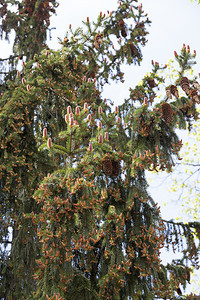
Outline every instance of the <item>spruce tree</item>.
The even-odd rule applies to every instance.
[[[199,97],[192,84],[196,79],[186,80],[185,72],[193,66],[195,55],[190,53],[189,47],[183,47],[180,54],[175,54],[180,66],[179,79],[167,88],[161,99],[157,98],[158,88],[165,83],[160,71],[166,68],[154,62],[151,72],[143,78],[142,84],[130,89],[130,97],[114,108],[111,99],[103,99],[102,94],[104,85],[114,80],[123,82],[122,63],[140,64],[142,57],[141,47],[146,44],[147,28],[150,22],[138,1],[122,0],[116,11],[100,14],[94,23],[88,18],[83,23],[85,27],[74,30],[71,24],[60,49],[55,52],[49,49],[28,54],[21,73],[8,83],[8,88],[2,95],[1,102],[0,121],[2,125],[0,131],[0,145],[2,201],[1,208],[5,230],[2,234],[2,243],[8,244],[9,240],[8,228],[12,228],[11,249],[4,258],[6,247],[2,256],[1,299],[153,299],[157,298],[166,299],[182,294],[182,290],[190,280],[190,266],[198,267],[198,248],[195,243],[200,231],[199,223],[182,224],[162,219],[158,207],[149,194],[145,171],[171,171],[182,144],[175,132],[175,128],[186,129],[187,125],[191,126],[198,116],[196,109]],[[160,259],[160,251],[165,246],[182,251],[183,257],[164,265]],[[180,88],[185,92],[181,97]]]
[[[32,277],[34,261],[37,254],[37,244],[35,241],[35,232],[29,222],[22,222],[22,212],[26,212],[33,209],[32,204],[32,194],[40,177],[36,164],[40,161],[44,162],[42,158],[31,158],[31,152],[37,153],[36,143],[32,140],[28,146],[25,136],[30,140],[32,133],[34,135],[31,121],[34,116],[34,111],[31,105],[26,107],[21,102],[22,96],[24,92],[21,88],[15,91],[15,88],[19,87],[19,83],[24,82],[23,75],[23,69],[20,73],[22,62],[25,69],[26,62],[30,61],[36,54],[47,48],[46,41],[47,30],[50,25],[50,14],[55,12],[57,5],[56,1],[31,1],[29,0],[17,1],[4,0],[0,2],[0,35],[1,39],[10,40],[10,34],[14,35],[13,53],[7,58],[0,58],[0,109],[1,113],[7,107],[7,114],[0,124],[1,137],[0,158],[1,162],[0,191],[0,209],[2,218],[0,224],[0,240],[1,244],[0,253],[0,299],[24,299],[34,287],[33,277]],[[31,176],[27,176],[30,165],[33,172]],[[28,233],[28,238],[26,235],[26,230]],[[15,127],[14,131],[11,129]]]

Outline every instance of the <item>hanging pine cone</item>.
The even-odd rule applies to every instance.
[[[122,29],[121,30],[121,34],[123,38],[124,36],[124,39],[127,35],[125,28],[124,28]]]
[[[193,101],[194,101],[198,104],[200,104],[200,100],[197,92],[195,89],[193,89],[190,94],[191,97]]]
[[[177,87],[175,85],[171,85],[170,88],[171,93],[177,98],[179,98],[179,95]]]
[[[119,23],[119,26],[121,30],[125,27],[125,23],[124,23],[123,19],[120,19],[118,25]]]
[[[190,92],[189,81],[187,77],[182,77],[180,83],[182,90],[187,94],[185,95],[189,95]]]
[[[170,99],[172,99],[172,95],[170,89],[171,88],[166,88],[166,96]]]
[[[125,27],[125,23],[124,23],[123,19],[120,19],[118,25],[119,23],[119,26],[121,30],[121,35],[125,38],[127,35]]]
[[[112,160],[112,176],[117,177],[119,175],[120,169],[120,165],[119,160]]]
[[[161,106],[162,112],[162,116],[166,123],[169,124],[172,122],[172,118],[173,112],[171,108],[170,104],[169,104],[165,102],[164,103],[163,102]]]
[[[132,42],[129,42],[130,50],[131,48],[131,53],[132,57],[136,57],[138,53],[137,49]]]
[[[109,155],[105,155],[102,162],[103,172],[104,170],[105,175],[111,175],[113,170],[112,163],[111,159],[110,159]]]
[[[150,88],[152,88],[156,87],[156,86],[155,82],[153,78],[148,78],[150,79],[147,79],[148,84]]]
[[[196,81],[194,81],[193,84],[194,89],[198,89],[196,90],[200,91],[200,84]]]

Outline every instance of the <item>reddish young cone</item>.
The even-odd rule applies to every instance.
[[[26,82],[25,78],[22,78],[22,84],[26,84]]]
[[[87,117],[87,119],[90,123],[91,121],[91,115],[90,113]]]
[[[143,105],[146,106],[148,105],[148,101],[147,97],[144,97]]]
[[[68,123],[68,114],[65,114],[65,122]]]
[[[91,142],[89,145],[89,150],[88,148],[89,152],[92,152],[93,148]]]
[[[47,147],[50,148],[52,147],[52,139],[50,138],[48,138],[47,143]]]
[[[67,113],[70,114],[72,112],[71,107],[72,106],[68,106],[67,109]]]
[[[72,116],[69,121],[70,126],[72,127],[74,123],[74,120]]]
[[[102,112],[102,107],[100,105],[98,108],[98,113],[101,114]]]
[[[43,138],[46,138],[47,136],[47,128],[44,128],[43,131]]]
[[[105,132],[105,141],[108,141],[109,140],[109,136],[108,132]]]
[[[176,51],[174,51],[174,56],[177,57],[178,57],[178,55]]]
[[[75,109],[75,113],[76,115],[80,115],[80,111],[79,107],[76,107]]]
[[[101,133],[99,136],[98,142],[100,143],[98,144],[101,144],[103,143],[103,137]]]

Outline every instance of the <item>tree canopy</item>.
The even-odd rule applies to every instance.
[[[180,296],[190,279],[191,267],[198,267],[200,224],[196,222],[185,223],[162,219],[158,206],[149,194],[145,171],[171,171],[180,150],[182,143],[176,133],[175,128],[185,129],[192,126],[199,116],[195,105],[200,103],[196,75],[189,79],[184,75],[195,62],[196,53],[191,53],[189,46],[184,45],[179,54],[175,53],[179,67],[177,80],[166,87],[161,71],[167,67],[152,62],[152,69],[136,87],[130,87],[130,95],[121,105],[114,107],[112,99],[103,99],[102,92],[105,84],[124,81],[123,64],[136,65],[142,61],[142,47],[146,45],[150,20],[136,0],[122,0],[115,11],[99,14],[95,22],[90,22],[89,16],[83,23],[83,27],[75,29],[70,25],[59,50],[49,50],[45,43],[50,13],[55,11],[56,1],[25,1],[1,1],[1,29],[7,39],[12,28],[16,34],[12,59],[12,68],[4,74],[0,102],[0,174],[1,246],[0,259],[1,263],[0,294],[1,299],[154,299],[168,299]],[[182,257],[164,265],[159,257],[163,246],[182,253]],[[157,97],[160,86],[165,86],[161,98]],[[17,13],[8,8],[8,4],[17,6]],[[23,68],[19,70],[17,62],[23,58]]]

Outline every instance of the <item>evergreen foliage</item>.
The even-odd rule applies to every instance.
[[[198,267],[198,248],[195,238],[199,233],[200,224],[196,222],[186,224],[163,220],[156,204],[149,194],[144,170],[164,170],[171,171],[182,144],[175,132],[175,128],[185,128],[197,119],[196,102],[191,92],[181,98],[177,92],[182,83],[181,79],[194,62],[194,55],[185,47],[176,56],[180,66],[180,78],[171,86],[166,88],[172,95],[163,95],[161,101],[156,98],[159,86],[164,84],[164,80],[159,71],[165,68],[153,63],[151,74],[144,77],[142,84],[130,89],[130,97],[113,110],[110,99],[102,99],[101,93],[105,84],[114,80],[123,82],[122,64],[140,64],[142,57],[141,47],[146,44],[147,28],[150,22],[142,7],[132,0],[124,0],[119,3],[117,10],[104,15],[100,13],[96,22],[90,22],[89,18],[83,23],[84,27],[74,30],[69,25],[69,31],[61,42],[62,48],[56,51],[48,49],[42,50],[49,18],[45,11],[54,11],[55,1],[14,1],[13,4],[19,4],[19,14],[10,14],[5,3],[1,4],[7,17],[2,21],[3,30],[8,33],[14,18],[23,16],[26,23],[35,28],[33,38],[30,31],[26,32],[28,39],[22,42],[24,26],[20,29],[20,36],[16,30],[15,52],[26,56],[21,73],[6,82],[7,87],[1,95],[0,110],[0,144],[1,222],[1,261],[0,298],[5,299],[152,299],[158,298],[165,299],[181,295],[181,286],[185,287],[189,279],[191,265]],[[183,258],[163,266],[160,257],[160,251],[165,246],[172,246],[174,251],[181,249]],[[193,90],[192,83],[196,81],[196,76],[190,83],[189,90]],[[29,38],[38,42],[30,46]],[[43,16],[42,26],[37,18]]]

